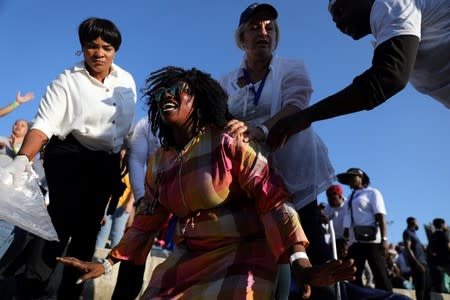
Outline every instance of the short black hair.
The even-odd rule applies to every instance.
[[[445,224],[445,220],[441,218],[435,218],[433,221],[433,226],[438,229],[442,229],[444,224]]]
[[[413,217],[411,216],[409,217],[408,217],[406,221],[407,221],[407,225],[410,225],[415,221],[417,220]]]
[[[223,128],[232,117],[228,110],[227,100],[228,96],[226,92],[216,80],[212,78],[210,74],[201,71],[195,68],[187,69],[171,66],[167,66],[151,73],[146,80],[145,87],[141,90],[149,108],[148,112],[149,122],[151,125],[151,129],[154,135],[159,137],[162,147],[174,146],[174,140],[172,136],[172,131],[162,122],[158,107],[157,102],[154,98],[156,90],[161,87],[166,87],[176,82],[181,81],[186,82],[189,87],[189,94],[195,96],[194,107],[195,112],[192,116],[192,121],[196,129],[199,130],[207,125],[212,125],[219,128]]]
[[[78,31],[79,39],[81,47],[84,47],[85,44],[94,40],[100,37],[106,42],[110,44],[114,47],[115,51],[119,50],[122,40],[120,32],[114,23],[110,20],[93,17],[86,19],[79,25]]]

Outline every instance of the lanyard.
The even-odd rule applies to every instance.
[[[247,84],[251,84],[251,88],[254,95],[254,97],[253,102],[255,106],[258,105],[260,98],[265,82],[266,79],[269,72],[270,71],[267,71],[258,88],[258,90],[255,90],[255,88],[251,81],[248,71],[245,69],[243,69],[244,80],[245,79],[247,83]]]

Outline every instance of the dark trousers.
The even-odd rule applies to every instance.
[[[430,277],[429,269],[427,265],[425,265],[425,272],[420,271],[413,268],[412,273],[413,282],[415,291],[416,299],[417,300],[429,300],[430,298],[431,284],[429,279]]]
[[[13,231],[14,237],[13,241],[6,252],[0,259],[0,277],[9,277],[14,275],[24,266],[24,262],[25,250],[32,239],[33,239],[34,235],[16,226]]]
[[[44,158],[45,175],[48,183],[50,203],[48,207],[48,211],[59,238],[59,242],[50,242],[37,237],[30,243],[25,272],[19,277],[18,284],[19,291],[22,295],[21,299],[34,299],[46,294],[45,289],[56,266],[56,257],[61,255],[67,246],[67,256],[73,256],[81,260],[91,261],[95,248],[95,242],[102,218],[114,184],[120,179],[119,154],[111,154],[101,151],[90,151],[77,142],[72,136],[68,136],[67,140],[63,142],[53,138],[46,147]],[[82,291],[83,284],[74,284],[82,273],[73,267],[65,267],[58,293],[58,298],[66,300],[78,299]]]
[[[432,291],[438,293],[446,293],[450,292],[446,289],[445,283],[445,279],[446,269],[444,266],[432,263],[430,265],[430,274]]]
[[[303,229],[310,243],[306,249],[309,259],[313,265],[320,265],[332,259],[332,253],[330,247],[326,244],[322,228],[322,224],[320,218],[321,214],[316,200],[315,200],[299,210],[298,212]],[[330,299],[336,299],[335,286],[329,286],[327,287],[312,287],[312,291],[310,300],[321,299],[325,300]],[[295,283],[295,279],[293,277],[292,282],[293,287],[289,299],[302,299],[298,294],[298,289]]]
[[[388,291],[392,291],[393,287],[391,282],[388,276],[386,268],[386,262],[385,258],[383,254],[384,249],[382,248],[381,244],[377,243],[357,243],[352,244],[349,248],[348,258],[354,258],[354,264],[357,269],[355,276],[356,276],[355,284],[363,287],[362,279],[362,275],[364,268],[365,262],[367,260],[373,274],[376,288]]]
[[[113,294],[111,300],[132,300],[136,299],[140,292],[143,284],[143,280],[145,269],[145,265],[136,265],[127,261],[121,261],[119,266],[119,270],[117,279]]]

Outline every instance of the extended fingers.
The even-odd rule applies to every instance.
[[[75,263],[79,263],[79,260],[73,257],[57,257],[56,260],[62,263],[69,265],[74,265]]]
[[[355,279],[354,273],[356,272],[356,268],[353,265],[353,260],[348,260],[344,261],[340,260],[333,260],[319,266],[314,266],[311,273],[311,277],[310,284],[314,286],[321,286],[330,285],[343,280],[347,280],[351,281]]]
[[[86,267],[84,263],[77,259],[73,257],[57,257],[56,260],[62,263],[67,265],[72,266],[84,272],[88,272],[88,268]]]
[[[347,280],[353,280],[355,279],[354,275],[356,271],[356,267],[353,266],[354,261],[351,259],[350,259],[342,261],[343,260],[336,260],[328,262],[325,266],[326,266],[327,270],[332,278],[336,281]]]
[[[352,270],[354,269],[353,264],[354,264],[354,260],[352,259],[348,259],[346,260],[333,260],[326,263],[326,265],[329,269],[329,270],[334,272],[338,271],[347,270]]]

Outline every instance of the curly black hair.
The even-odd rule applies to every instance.
[[[201,71],[195,68],[189,69],[184,69],[172,66],[167,66],[151,73],[145,83],[145,87],[141,89],[145,102],[149,108],[148,113],[149,121],[153,134],[159,138],[160,142],[163,147],[175,147],[171,129],[162,122],[157,103],[155,99],[155,91],[161,87],[167,87],[174,83],[181,81],[186,82],[189,87],[189,94],[195,96],[194,105],[195,114],[192,114],[192,121],[196,129],[199,130],[207,125],[223,128],[232,117],[228,110],[227,101],[228,95],[218,82],[212,78],[210,74]]]

